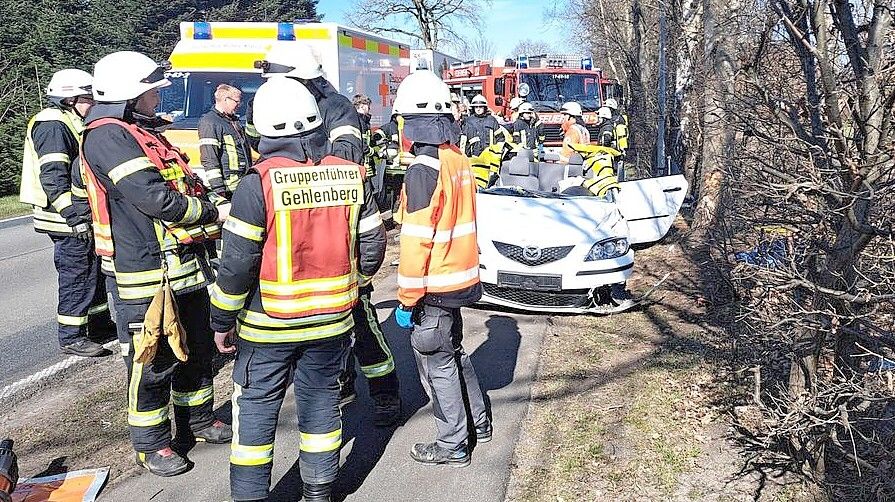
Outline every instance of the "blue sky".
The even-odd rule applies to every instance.
[[[546,3],[541,0],[492,0],[492,6],[481,13],[486,24],[485,32],[495,47],[496,57],[500,58],[511,56],[509,53],[519,40],[526,38],[545,41],[561,52],[567,49],[568,44],[562,40],[564,32],[556,22],[544,22],[544,8]],[[351,0],[320,0],[317,7],[318,12],[325,15],[324,21],[346,24],[344,13],[351,5]],[[457,30],[471,38],[475,37],[475,30]]]

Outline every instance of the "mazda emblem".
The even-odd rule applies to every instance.
[[[534,246],[527,246],[523,248],[522,254],[524,259],[531,262],[536,261],[541,258],[542,252],[540,247]]]

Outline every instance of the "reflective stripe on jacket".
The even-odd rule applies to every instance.
[[[209,188],[220,195],[226,196],[234,191],[239,180],[244,175],[251,164],[251,149],[244,130],[237,117],[230,117],[220,113],[217,109],[212,109],[200,118],[198,127],[200,156]]]
[[[426,295],[452,293],[479,286],[479,267],[476,228],[475,182],[469,160],[455,146],[443,145],[437,149],[437,158],[417,152],[414,163],[408,168],[398,216],[401,223],[400,256],[398,272],[399,301],[406,306],[415,306]]]
[[[33,205],[33,222],[35,231],[57,235],[73,235],[73,226],[88,222],[87,209],[82,200],[73,199],[71,182],[71,161],[77,158],[79,145],[84,127],[81,119],[74,111],[51,107],[36,114],[28,123],[25,136],[19,198],[22,203]]]
[[[362,167],[343,160],[328,156],[317,166],[281,156],[273,156],[261,163],[244,178],[233,197],[233,207],[225,225],[222,258],[216,282],[211,291],[211,326],[218,331],[226,331],[238,324],[240,337],[253,342],[270,343],[300,342],[341,335],[353,328],[351,309],[357,296],[357,282],[376,273],[381,265],[385,251],[385,233],[369,182],[357,183],[364,178]],[[355,190],[361,187],[360,204],[355,204]]]

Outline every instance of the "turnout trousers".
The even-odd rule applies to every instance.
[[[303,482],[313,484],[325,484],[335,481],[339,466],[339,451],[342,441],[341,415],[339,409],[339,376],[344,370],[349,356],[350,338],[348,331],[342,335],[313,341],[281,343],[253,343],[240,338],[233,370],[234,391],[232,399],[233,411],[233,435],[230,460],[230,482],[232,498],[237,501],[264,499],[269,495],[276,429],[280,409],[288,387],[293,383],[295,395],[300,435],[299,466]]]
[[[383,395],[389,395],[397,397],[399,393],[398,380],[393,355],[379,323],[376,311],[371,302],[372,286],[366,286],[361,288],[358,301],[352,311],[355,327],[355,342],[351,351],[358,362],[364,375],[368,381],[371,396],[374,400]],[[352,357],[349,361],[345,374],[340,378],[344,384],[353,386],[356,379],[356,374]]]
[[[205,288],[189,293],[175,295],[180,319],[186,331],[189,354],[187,362],[177,360],[164,338],[160,339],[155,357],[149,364],[130,361],[134,337],[140,335],[148,304],[131,304],[118,301],[115,306],[117,320],[127,331],[127,341],[120,341],[123,350],[126,342],[128,351],[125,362],[131,366],[128,388],[128,421],[133,448],[138,452],[151,453],[167,447],[171,444],[171,428],[168,411],[169,402],[173,400],[176,426],[179,436],[188,435],[187,430],[196,431],[212,425],[215,420],[213,413],[213,372],[211,363],[215,348],[213,334],[209,324],[209,298]]]
[[[437,430],[437,442],[439,446],[453,450],[467,443],[469,426],[482,426],[488,419],[483,396],[474,367],[462,346],[463,327],[460,308],[448,308],[423,304],[417,306],[414,312],[414,326],[411,339],[421,379],[431,399]],[[467,416],[467,403],[471,415]]]
[[[89,328],[94,328],[108,322],[108,309],[104,281],[100,269],[100,260],[95,254],[91,242],[80,240],[73,236],[50,236],[54,246],[54,262],[58,275],[58,306],[57,310],[58,336],[60,346],[69,345],[87,337]]]

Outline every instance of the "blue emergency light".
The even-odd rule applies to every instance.
[[[518,56],[517,57],[517,67],[521,69],[527,69],[529,64],[528,61],[528,56],[520,55]]]
[[[202,21],[203,22],[194,22],[194,40],[212,40],[212,35],[210,23]]]
[[[279,22],[278,27],[277,40],[286,41],[292,41],[296,40],[293,23],[287,22]]]
[[[580,63],[582,71],[583,70],[592,70],[593,66],[593,61],[591,57],[585,57],[587,58],[582,58]]]

